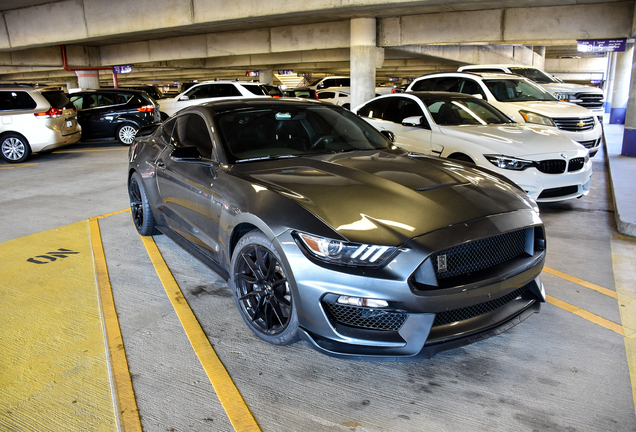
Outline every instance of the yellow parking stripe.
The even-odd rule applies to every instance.
[[[548,295],[547,297],[547,302],[583,318],[615,332],[623,336],[623,330],[622,326],[599,316],[587,311],[565,302]]]
[[[216,392],[218,397],[226,412],[235,430],[241,432],[260,431],[260,429],[227,371],[209,342],[207,337],[189,306],[182,292],[165,262],[157,246],[152,237],[141,237],[152,262],[168,296],[197,355]]]
[[[0,326],[0,430],[17,431],[113,431],[118,427],[112,398],[105,344],[89,234],[88,221],[83,221],[43,232],[0,243],[0,315],[2,322]]]
[[[138,410],[130,376],[126,355],[115,306],[99,227],[98,218],[90,218],[89,222],[92,248],[95,265],[95,270],[98,286],[106,339],[110,361],[114,401],[118,415],[120,430],[125,432],[142,431]]]
[[[130,208],[126,208],[128,209],[125,209],[109,213],[104,215],[96,216],[95,219],[100,219],[115,215],[127,212],[130,212]]]
[[[617,298],[616,292],[595,284],[586,281],[577,277],[573,276],[567,274],[551,268],[543,267],[545,272],[569,281],[587,288],[598,292],[613,298]]]
[[[4,166],[0,166],[0,169],[10,169],[26,167],[37,165],[40,163],[27,163],[29,164],[10,165]]]

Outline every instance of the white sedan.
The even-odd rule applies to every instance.
[[[585,147],[551,128],[517,123],[481,99],[457,93],[437,92],[412,92],[386,95],[375,98],[358,107],[353,111],[378,129],[392,132],[396,138],[396,144],[410,151],[469,162],[496,172],[510,179],[528,193],[537,202],[548,202],[579,198],[588,194],[592,175],[592,163]]]

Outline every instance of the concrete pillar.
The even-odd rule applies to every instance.
[[[610,52],[608,58],[608,66],[606,74],[607,80],[606,78],[604,89],[604,97],[605,101],[604,103],[605,113],[610,113],[612,103],[612,99],[614,87],[616,68],[617,52]]]
[[[259,73],[259,80],[262,84],[273,85],[274,75],[272,70],[260,70]]]
[[[616,72],[612,97],[612,106],[610,112],[610,124],[625,124],[626,109],[628,104],[630,83],[632,72],[632,63],[634,51],[634,43],[626,44],[626,51],[617,53]]]
[[[540,46],[538,49],[538,53],[541,57],[545,58],[546,52],[546,46]]]
[[[66,82],[67,92],[71,89],[75,89],[79,88],[78,78],[68,78]]]
[[[99,74],[99,70],[88,70],[84,71],[79,69],[76,73],[78,78],[79,88],[86,89],[96,89],[100,88]]]
[[[352,18],[350,24],[350,54],[351,94],[350,103],[352,109],[371,99],[375,96],[376,60],[376,18]]]
[[[630,70],[631,74],[631,83],[629,86],[629,94],[624,121],[625,127],[624,129],[623,142],[621,154],[624,156],[636,157],[636,62],[633,57],[635,51],[632,44],[631,53],[632,51],[632,61]]]

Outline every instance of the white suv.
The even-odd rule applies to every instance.
[[[603,108],[604,98],[603,91],[598,88],[585,85],[565,83],[538,68],[530,66],[501,64],[503,65],[469,65],[458,68],[458,72],[483,72],[516,74],[529,79],[535,82],[550,93],[557,99],[566,102],[574,103],[580,106],[587,108],[596,115],[601,123],[603,122],[604,106]]]
[[[36,89],[29,85],[1,85],[0,90],[0,155],[5,162],[14,163],[24,162],[34,153],[50,150],[79,141],[81,137],[81,129],[77,120],[77,111],[60,88],[46,88]]]
[[[410,84],[406,91],[446,91],[462,93],[480,97],[519,123],[539,124],[548,127],[577,142],[590,150],[590,156],[594,156],[600,147],[602,131],[601,125],[594,114],[586,108],[570,103],[558,101],[552,95],[532,81],[518,75],[502,74],[449,72],[430,74],[418,78]]]
[[[187,90],[174,98],[161,100],[161,112],[169,116],[186,107],[196,105],[215,100],[224,99],[255,97],[271,97],[263,84],[257,83],[234,81],[225,81],[217,80],[203,82],[191,87]]]

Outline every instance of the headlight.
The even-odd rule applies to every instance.
[[[520,159],[502,155],[484,155],[485,158],[491,163],[499,168],[503,169],[516,170],[521,171],[527,168],[534,166],[533,162],[531,161]]]
[[[520,114],[524,119],[527,123],[541,124],[549,126],[555,126],[552,120],[548,117],[535,113],[527,111],[519,111]]]
[[[320,237],[303,233],[297,232],[296,236],[308,252],[314,257],[325,262],[341,265],[355,266],[376,267],[381,265],[388,257],[392,255],[397,248],[395,247],[372,245],[345,242],[338,240]]]
[[[557,100],[565,102],[576,103],[582,102],[582,100],[578,99],[575,98],[577,97],[573,94],[558,92],[554,93],[553,94],[553,95]]]

